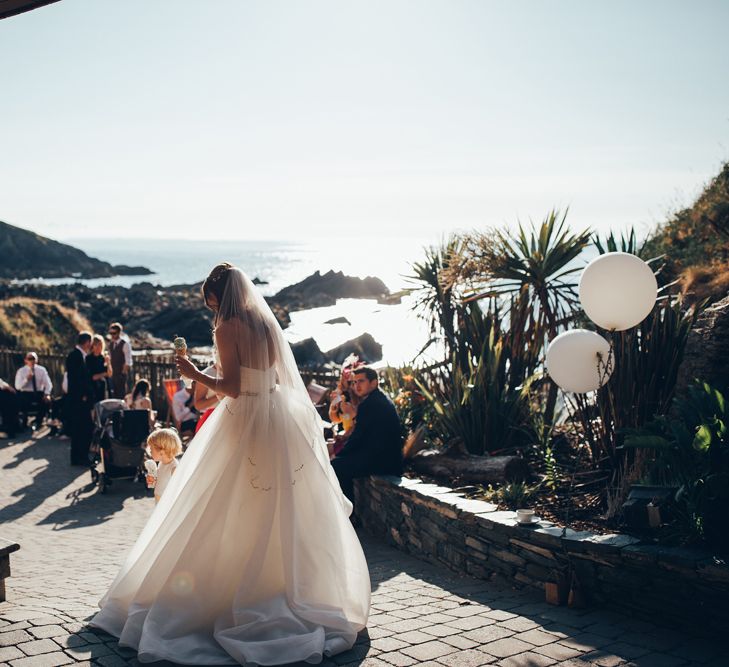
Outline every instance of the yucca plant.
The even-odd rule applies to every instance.
[[[452,357],[458,348],[456,329],[458,300],[452,284],[448,284],[444,279],[444,272],[448,271],[453,258],[458,256],[462,240],[458,235],[452,235],[438,246],[425,247],[425,257],[423,261],[412,264],[412,274],[405,277],[412,286],[405,291],[416,296],[413,307],[417,315],[426,321],[430,334],[430,339],[421,353],[431,345],[441,341],[445,343],[448,358]]]
[[[480,455],[523,444],[530,439],[529,427],[529,383],[514,388],[510,382],[508,348],[498,329],[498,323],[489,317],[482,319],[484,335],[481,347],[473,356],[468,356],[468,366],[464,369],[456,362],[449,367],[441,367],[418,375],[417,382],[423,395],[432,407],[432,429],[444,444],[458,438],[470,453]],[[471,309],[479,307],[474,304]]]
[[[623,252],[633,254],[642,258],[644,244],[639,246],[634,228],[631,228],[627,235],[622,234],[617,238],[612,230],[604,240],[597,235],[593,235],[593,244],[601,255],[610,252]]]
[[[590,241],[590,231],[573,234],[566,225],[566,216],[553,209],[538,227],[532,224],[529,230],[520,223],[516,231],[504,229],[473,233],[464,238],[463,251],[458,261],[453,260],[444,275],[452,283],[461,283],[471,288],[465,298],[475,300],[488,297],[518,294],[526,289],[533,302],[536,320],[541,324],[540,331],[552,338],[556,335],[561,324],[570,318],[577,302],[576,284],[572,277],[583,268],[574,263]]]
[[[460,285],[467,300],[496,299],[509,298],[516,301],[517,308],[511,307],[509,313],[519,315],[509,326],[511,333],[520,340],[512,345],[515,359],[519,348],[527,350],[529,364],[535,363],[534,349],[539,350],[539,359],[543,354],[546,346],[572,319],[577,306],[576,283],[573,276],[583,268],[577,264],[577,259],[590,241],[590,232],[571,233],[566,223],[566,216],[553,209],[538,226],[533,225],[528,229],[520,223],[516,231],[505,229],[471,233],[465,238],[458,258],[453,258],[444,274],[447,283]],[[549,386],[544,413],[548,422],[553,423],[557,394],[557,386],[545,378]]]

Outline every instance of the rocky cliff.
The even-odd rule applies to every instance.
[[[60,278],[65,277],[94,278],[121,275],[149,275],[154,272],[145,267],[120,265],[114,266],[109,263],[90,257],[81,250],[39,235],[33,232],[0,221],[0,279]]]

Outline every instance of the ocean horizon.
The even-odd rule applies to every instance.
[[[42,281],[53,284],[64,284],[70,282],[81,282],[90,286],[109,285],[129,286],[141,282],[150,282],[164,286],[198,282],[204,279],[212,267],[221,261],[229,261],[243,269],[252,279],[256,277],[268,283],[260,287],[265,296],[270,296],[287,286],[300,281],[317,270],[323,273],[330,270],[342,271],[347,275],[359,277],[375,276],[383,280],[391,291],[397,291],[407,286],[406,275],[410,273],[411,264],[423,257],[424,247],[438,241],[425,239],[360,237],[329,241],[325,239],[284,241],[278,240],[210,240],[119,238],[63,238],[67,243],[98,259],[114,264],[141,265],[153,271],[153,276],[120,276],[82,280],[63,278]]]
[[[339,243],[323,241],[211,241],[117,238],[75,238],[63,240],[93,257],[115,264],[142,265],[155,272],[151,276],[120,276],[84,280],[72,278],[45,279],[39,282],[54,284],[80,282],[89,286],[116,285],[128,287],[144,281],[163,286],[195,283],[203,280],[214,265],[221,261],[229,261],[243,269],[252,279],[256,277],[267,282],[259,287],[265,296],[270,296],[287,286],[298,282],[315,272],[342,271],[347,275],[359,277],[374,276],[380,278],[393,293],[409,286],[406,277],[411,271],[411,263],[423,257],[423,248],[429,242],[410,239],[347,239]],[[284,332],[290,343],[313,337],[324,352],[367,331],[383,346],[383,360],[375,365],[409,363],[427,342],[429,335],[426,324],[412,312],[412,298],[405,297],[400,305],[383,305],[369,299],[340,299],[335,306],[290,312],[291,324]],[[336,317],[345,317],[349,323],[326,324]]]

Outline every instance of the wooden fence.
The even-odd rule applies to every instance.
[[[132,377],[128,390],[132,388],[134,381],[144,378],[150,382],[152,394],[151,399],[154,407],[158,412],[159,418],[163,420],[167,419],[167,402],[164,389],[163,380],[177,378],[178,375],[172,354],[164,354],[145,352],[136,352],[133,357]],[[38,352],[38,363],[46,368],[53,384],[53,394],[60,397],[65,365],[66,354]],[[25,352],[11,349],[0,349],[0,378],[13,385],[17,371],[24,363]],[[306,385],[313,381],[327,388],[334,388],[340,374],[337,369],[309,369],[303,368],[299,370]]]

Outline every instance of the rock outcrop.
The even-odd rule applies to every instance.
[[[317,344],[313,338],[309,338],[299,342],[290,344],[298,367],[321,367],[325,365],[327,360]]]
[[[175,285],[164,287],[147,282],[138,283],[129,288],[111,285],[92,288],[80,283],[53,285],[38,283],[17,284],[0,281],[0,302],[16,298],[56,302],[70,311],[74,311],[96,331],[105,332],[110,322],[121,321],[137,347],[164,345],[176,335],[184,336],[191,347],[211,345],[212,313],[203,307],[200,290],[201,283]],[[369,294],[386,287],[377,279],[368,279],[370,288],[362,287],[362,280],[331,273],[323,276],[317,273],[307,279],[309,288],[288,293],[297,307],[310,308],[322,302],[318,297],[312,297],[317,276],[329,285],[328,298],[335,300],[341,296],[351,296],[356,293]],[[382,348],[368,333],[335,348],[326,356],[317,348],[300,344],[301,364],[311,366],[322,365],[331,360],[339,363],[352,351],[371,362],[382,358]],[[288,298],[278,302],[272,297],[267,300],[283,329],[289,325]],[[342,321],[336,317],[333,322]],[[305,301],[311,297],[313,302]]]
[[[109,277],[119,275],[149,275],[153,273],[149,268],[139,266],[133,267],[125,265],[114,266],[109,263],[90,257],[81,250],[0,221],[0,279],[60,278],[65,277],[90,278]]]
[[[729,296],[726,297],[709,307],[700,315],[688,337],[684,354],[684,359],[680,368],[676,388],[676,395],[681,394],[689,384],[696,379],[707,382],[729,396]]]
[[[288,286],[269,299],[269,302],[281,305],[289,311],[302,310],[318,307],[331,306],[336,304],[336,300],[340,298],[361,298],[384,299],[388,298],[390,293],[387,287],[379,278],[369,277],[363,279],[344,275],[341,271],[337,272],[331,271],[324,274],[317,271],[298,283]]]
[[[347,356],[353,353],[358,355],[359,358],[369,363],[373,363],[382,359],[382,345],[376,341],[370,333],[365,333],[355,338],[348,341],[326,352],[325,355],[329,360],[337,364],[341,364]]]

